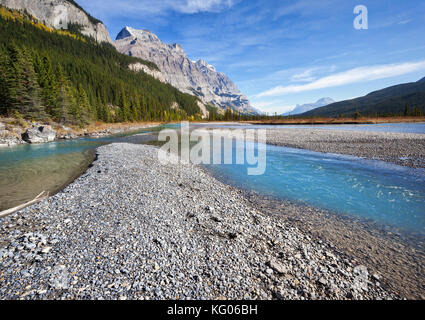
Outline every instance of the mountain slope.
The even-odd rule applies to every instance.
[[[73,25],[79,27],[82,34],[93,38],[99,42],[105,42],[112,43],[106,26],[100,21],[92,17],[87,13],[76,3],[72,0],[0,0],[0,4],[8,8],[18,10],[25,11],[29,14],[49,27],[57,29],[62,27],[66,28]]]
[[[126,26],[118,35],[114,44],[119,52],[154,62],[162,72],[165,81],[179,89],[183,92],[194,94],[200,98],[206,104],[211,104],[217,107],[224,109],[228,107],[238,112],[248,114],[258,113],[250,104],[247,98],[243,95],[232,81],[223,73],[217,72],[215,68],[202,60],[195,62],[188,59],[182,47],[178,44],[169,45],[164,43],[154,34],[147,30],[136,30]]]
[[[57,122],[84,126],[90,122],[100,120],[108,122],[146,121],[157,120],[164,121],[188,119],[200,119],[199,99],[194,96],[183,93],[170,85],[162,83],[144,72],[135,72],[129,69],[129,65],[142,65],[156,71],[158,67],[151,62],[121,54],[109,43],[97,43],[94,39],[65,31],[51,29],[27,15],[0,6],[0,115],[21,117],[38,120],[53,120]]]
[[[283,116],[296,115],[304,113],[310,111],[314,109],[328,105],[335,102],[334,100],[328,97],[320,99],[317,102],[308,104],[299,105],[299,104],[291,111],[283,114]]]
[[[341,115],[352,117],[357,111],[364,115],[399,115],[404,114],[406,105],[407,104],[410,110],[418,109],[424,111],[425,109],[425,78],[415,82],[402,84],[385,88],[381,90],[375,91],[363,97],[334,103],[326,106],[303,113],[302,116],[314,116],[333,117]]]

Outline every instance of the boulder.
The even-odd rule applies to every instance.
[[[56,133],[55,130],[53,130],[51,126],[40,126],[36,125],[31,128],[27,130],[23,135],[22,133],[22,139],[27,142],[30,143],[42,143],[54,141],[56,137]]]

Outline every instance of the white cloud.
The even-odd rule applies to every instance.
[[[425,70],[425,60],[421,61],[395,64],[380,65],[361,67],[353,69],[321,78],[306,84],[298,85],[278,86],[269,90],[257,94],[256,97],[279,96],[292,93],[296,93],[326,88],[339,86],[366,81],[369,81],[393,77],[410,73],[421,70]]]
[[[311,69],[307,69],[300,73],[294,74],[291,78],[291,82],[310,82],[315,80],[316,79],[313,75],[314,72],[317,71],[318,68],[309,68]]]
[[[411,19],[408,19],[398,22],[399,25],[404,25],[409,23],[413,20]]]
[[[138,16],[142,17],[155,16],[160,16],[168,13],[172,11],[181,13],[192,14],[202,12],[218,12],[224,9],[232,7],[236,0],[121,0],[118,4],[116,0],[80,0],[79,3],[89,11],[94,11],[99,12],[100,9],[106,15],[115,15],[119,13],[123,16]]]
[[[215,11],[230,7],[234,4],[232,0],[174,0],[170,1],[163,1],[170,3],[171,7],[175,10],[184,13],[193,13],[202,12]]]

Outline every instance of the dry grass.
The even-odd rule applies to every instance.
[[[52,121],[47,121],[45,122],[40,122],[41,124],[50,125],[56,131],[59,136],[64,134],[71,133],[80,136],[88,134],[101,133],[99,132],[119,131],[117,130],[127,131],[140,128],[145,126],[152,125],[161,125],[161,122],[146,122],[124,123],[110,123],[96,122],[91,124],[84,128],[81,128],[77,126],[64,126],[59,124]],[[0,122],[4,124],[6,130],[2,130],[1,135],[3,137],[12,135],[17,136],[14,131],[23,131],[31,126],[31,122],[21,119],[10,118],[0,117]]]
[[[65,134],[71,132],[78,135],[91,134],[95,133],[112,131],[119,130],[127,131],[132,129],[136,129],[144,126],[151,125],[159,125],[162,123],[156,122],[145,122],[123,123],[110,123],[96,122],[91,124],[84,128],[81,128],[77,126],[66,126],[72,130],[65,130],[63,126],[59,125],[53,125],[54,129],[56,130],[58,134]]]

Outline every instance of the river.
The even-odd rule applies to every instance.
[[[397,227],[409,232],[425,235],[425,170],[408,168],[373,160],[366,160],[348,156],[333,155],[275,146],[267,146],[267,169],[265,174],[260,176],[248,176],[245,165],[230,165],[206,166],[212,173],[226,182],[243,189],[294,201],[344,214],[366,218],[381,224]],[[156,133],[161,127],[101,138],[86,138],[35,145],[24,145],[8,148],[0,149],[0,211],[15,206],[33,198],[42,191],[57,192],[84,172],[93,159],[95,147],[115,142],[148,143],[156,140]],[[354,125],[324,126],[293,126],[297,128],[350,130],[419,133],[425,134],[425,124],[404,124]],[[246,128],[267,128],[267,126],[257,126],[216,124],[217,127]],[[275,129],[280,126],[270,126]]]

